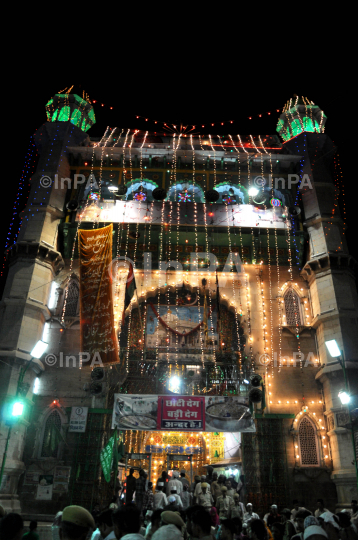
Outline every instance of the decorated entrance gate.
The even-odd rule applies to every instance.
[[[73,456],[69,489],[69,504],[82,506],[91,510],[97,501],[110,501],[114,493],[114,479],[109,484],[104,480],[100,462],[100,454],[102,449],[108,441],[111,434],[111,413],[104,409],[90,409],[88,416],[86,432],[82,433],[73,433],[69,441],[70,442],[68,450],[71,450]]]
[[[246,496],[247,502],[252,502],[255,512],[262,512],[266,513],[271,504],[277,504],[280,508],[289,506],[291,499],[288,489],[287,464],[286,447],[284,433],[284,419],[262,418],[255,419],[257,433],[242,433],[243,443],[242,447],[243,453],[243,468],[244,472]]]

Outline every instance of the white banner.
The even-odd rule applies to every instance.
[[[87,419],[88,413],[88,407],[72,407],[70,421],[69,432],[75,432],[84,433],[86,430]]]

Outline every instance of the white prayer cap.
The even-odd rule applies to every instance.
[[[315,525],[307,527],[304,531],[304,540],[306,540],[310,537],[314,535],[318,535],[324,537],[324,538],[328,538],[328,536],[324,529],[322,527]]]
[[[162,482],[158,482],[158,486],[164,486],[164,483]]]

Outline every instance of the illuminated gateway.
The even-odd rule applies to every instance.
[[[345,244],[344,227],[337,205],[337,151],[325,130],[326,117],[319,107],[306,99],[289,100],[278,120],[276,136],[223,136],[108,129],[100,139],[91,139],[87,132],[95,122],[94,108],[88,98],[66,93],[56,95],[46,106],[48,121],[35,132],[29,162],[37,161],[19,232],[12,230],[7,247],[7,279],[1,305],[0,355],[2,414],[0,448],[4,454],[0,500],[4,507],[30,516],[53,515],[67,504],[79,504],[91,509],[98,500],[107,501],[112,497],[117,480],[113,472],[108,483],[100,463],[100,454],[114,432],[120,452],[119,481],[128,473],[125,464],[146,468],[155,482],[163,469],[186,469],[187,476],[204,473],[210,464],[228,476],[232,471],[242,484],[241,497],[263,513],[271,503],[288,508],[295,497],[310,509],[321,496],[330,510],[348,507],[352,498],[358,498],[354,446],[358,445],[352,403],[342,404],[338,393],[356,394],[358,349],[357,306],[353,262]],[[191,408],[169,412],[167,420],[160,425],[159,415],[181,398],[184,404],[197,399],[197,415]],[[44,354],[30,353],[40,339],[47,344]],[[325,342],[337,341],[339,352],[330,354]],[[346,386],[343,364],[350,386]],[[237,410],[244,411],[237,421]]]

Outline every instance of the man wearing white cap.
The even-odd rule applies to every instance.
[[[179,510],[183,509],[183,504],[181,498],[177,493],[177,490],[175,486],[171,486],[171,490],[170,495],[168,498],[168,501],[170,505],[173,501],[173,499],[175,499],[175,503]]]
[[[246,507],[247,511],[244,515],[244,520],[243,518],[244,523],[247,523],[254,519],[260,519],[258,515],[259,514],[254,513],[253,511],[253,507],[252,503],[247,503]]]
[[[180,482],[179,477],[179,472],[174,470],[172,479],[170,480],[169,481],[167,485],[167,494],[168,496],[171,492],[173,486],[176,487],[176,491],[179,496],[183,488],[183,484]]]
[[[281,516],[282,515],[278,514],[277,505],[272,503],[271,508],[269,513],[265,515],[264,520],[269,528],[271,527],[273,523],[282,521],[281,520]]]
[[[153,497],[154,510],[160,509],[164,509],[168,504],[168,501],[166,496],[164,492],[163,493],[164,487],[164,482],[158,482],[157,490]]]

